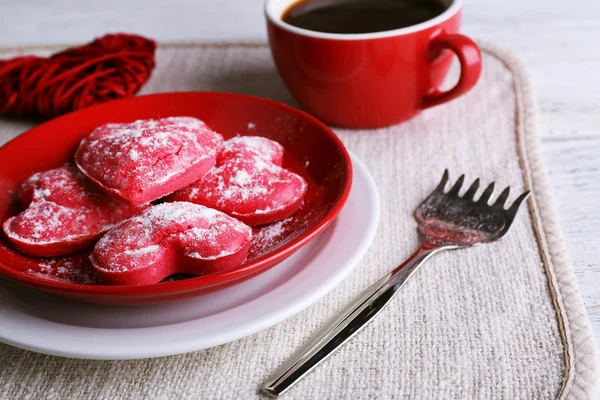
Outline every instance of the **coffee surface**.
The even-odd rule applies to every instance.
[[[397,29],[412,26],[432,19],[444,12],[448,8],[439,0],[305,0],[295,3],[282,14],[282,21],[297,27],[313,31],[344,34],[377,32]]]

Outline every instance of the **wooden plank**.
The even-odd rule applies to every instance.
[[[0,46],[9,46],[21,44],[56,43],[71,42],[75,39],[82,40],[111,31],[124,30],[148,34],[162,40],[207,40],[258,39],[264,37],[263,0],[223,0],[219,1],[185,0],[159,0],[149,3],[143,0],[132,0],[125,2],[118,0],[106,0],[102,2],[78,2],[74,0],[57,0],[50,2],[38,1],[14,2],[4,1],[2,5],[2,20],[12,22],[0,24]],[[593,0],[574,0],[567,3],[563,0],[532,0],[524,2],[520,0],[465,0],[464,26],[479,26],[493,33],[497,27],[518,30],[524,27],[535,26],[545,29],[537,32],[542,41],[556,27],[580,27],[600,24],[600,2]],[[523,36],[523,41],[537,40],[529,36]]]
[[[468,35],[494,43],[514,53],[524,64],[530,74],[538,102],[540,114],[540,128],[544,139],[560,140],[571,138],[600,137],[600,78],[597,73],[600,69],[600,55],[589,51],[595,39],[600,37],[600,24],[575,28],[563,26],[544,28],[544,35],[539,34],[541,27],[533,25],[511,28],[506,26],[498,27],[484,27],[477,25],[466,25],[464,31]]]

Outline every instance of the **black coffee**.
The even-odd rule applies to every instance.
[[[345,34],[378,32],[402,28],[418,24],[431,19],[441,14],[448,8],[441,0],[304,0],[292,5],[282,16],[283,21],[294,26],[314,31]]]

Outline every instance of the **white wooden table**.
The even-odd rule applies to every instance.
[[[532,76],[538,99],[544,153],[565,237],[595,334],[597,344],[600,349],[600,209],[600,51],[600,0],[466,0],[463,32],[474,38],[489,41],[511,50],[523,60]],[[161,41],[202,40],[263,40],[266,36],[262,12],[262,0],[127,0],[104,0],[100,2],[65,0],[20,2],[8,0],[0,0],[0,46],[83,42],[105,33],[124,31],[143,34]]]

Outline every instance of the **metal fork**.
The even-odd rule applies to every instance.
[[[464,181],[464,174],[459,178],[449,191],[445,191],[449,176],[446,169],[439,185],[417,209],[415,215],[419,225],[418,229],[421,235],[421,247],[403,263],[364,291],[332,318],[291,356],[263,385],[261,389],[264,393],[277,397],[282,394],[371,321],[390,301],[405,283],[428,258],[443,250],[466,248],[500,239],[507,233],[521,204],[529,195],[528,191],[520,195],[509,208],[504,208],[509,195],[509,186],[504,190],[493,204],[488,204],[494,189],[494,183],[491,183],[476,201],[474,197],[479,187],[479,178],[474,181],[463,196],[458,196]]]

